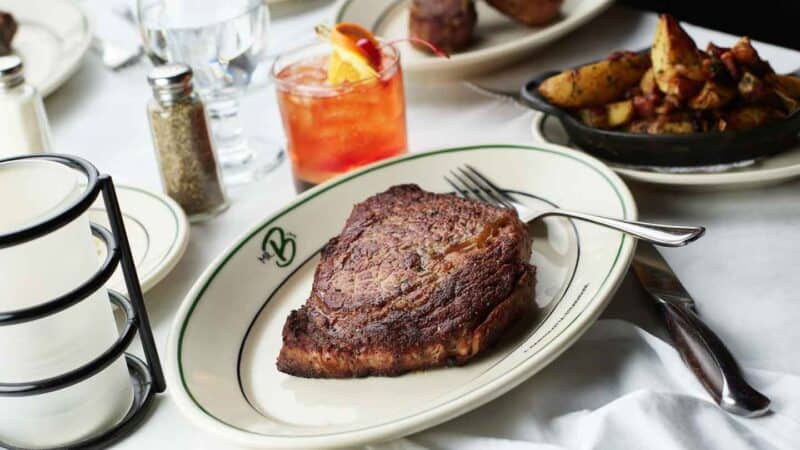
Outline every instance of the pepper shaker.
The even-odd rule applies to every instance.
[[[181,64],[166,64],[154,68],[147,77],[154,95],[147,106],[154,145],[164,191],[184,209],[190,221],[202,221],[223,212],[228,206],[209,126],[205,107],[193,88],[192,71],[188,66]]]
[[[0,158],[30,154],[42,153],[50,151],[50,133],[42,99],[35,87],[25,83],[22,60],[17,56],[13,55],[0,57],[0,119]]]

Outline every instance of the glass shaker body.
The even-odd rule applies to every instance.
[[[22,71],[22,62],[15,56],[0,57],[0,104],[0,158],[29,154],[47,152],[51,151],[50,131],[42,99],[37,90],[32,86],[25,83]]]
[[[153,140],[163,188],[166,194],[180,204],[191,221],[200,221],[215,216],[228,207],[208,123],[205,107],[196,93],[192,92],[178,98],[168,99],[158,97],[151,99],[148,105],[148,112]]]

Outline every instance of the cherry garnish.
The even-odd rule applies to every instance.
[[[382,56],[379,48],[370,39],[364,38],[360,38],[356,43],[357,46],[367,58],[368,62],[373,69],[377,70],[380,68],[382,60]]]
[[[369,63],[376,71],[380,69],[382,61],[382,54],[380,49],[372,40],[365,38],[361,38],[356,43],[357,47],[361,50],[362,54],[366,57]],[[407,38],[397,39],[386,43],[383,45],[392,45],[396,43],[409,41],[419,43],[429,48],[432,52],[441,57],[450,58],[450,55],[440,49],[431,43],[421,38]]]
[[[390,41],[385,44],[388,45],[392,45],[396,43],[403,42],[412,42],[424,45],[428,48],[435,54],[441,57],[450,58],[450,55],[446,52],[440,49],[433,44],[423,39],[412,37],[402,38]]]

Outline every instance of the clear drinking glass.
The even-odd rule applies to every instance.
[[[241,96],[253,80],[268,79],[269,63],[266,56],[269,33],[270,16],[265,0],[137,0],[138,19],[144,45],[149,57],[156,65],[171,62],[184,63],[193,69],[196,88],[206,103],[224,179],[229,184],[243,184],[258,178],[278,166],[283,156],[281,147],[260,136],[245,136],[239,113]]]

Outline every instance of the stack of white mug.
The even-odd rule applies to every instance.
[[[0,396],[0,442],[24,448],[44,448],[68,444],[101,432],[122,419],[132,404],[133,392],[124,358],[120,358],[95,376],[67,388],[34,396],[10,397]],[[31,382],[58,376],[87,364],[112,346],[118,336],[114,315],[104,288],[72,307],[38,320],[0,327],[0,383],[16,383]],[[91,278],[100,267],[97,248],[91,235],[88,218],[85,214],[49,234],[24,243],[0,249],[0,312],[8,312],[43,304],[74,289]],[[61,164],[42,159],[0,163],[0,235],[8,234],[28,227],[65,209],[80,196],[83,189],[79,173]],[[50,143],[45,130],[39,134],[17,130],[18,141],[1,145],[0,159],[15,154],[46,151]],[[10,63],[0,60],[0,73],[10,71],[2,68]],[[23,113],[27,108],[16,105]]]

